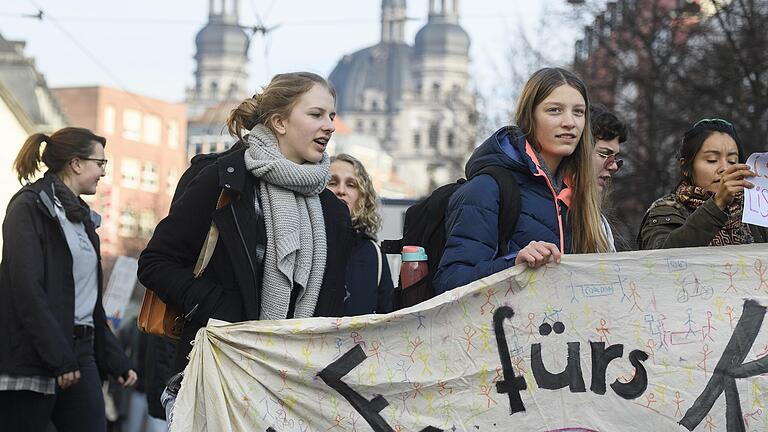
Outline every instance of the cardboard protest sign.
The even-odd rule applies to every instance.
[[[122,319],[137,281],[137,276],[138,262],[136,258],[124,256],[119,256],[114,264],[105,292],[103,300],[103,304],[106,315],[111,323],[113,328],[118,328]]]
[[[748,158],[747,163],[752,171],[756,173],[756,177],[746,179],[755,185],[753,189],[744,188],[744,209],[742,219],[743,222],[761,226],[768,227],[768,153],[754,153]]]
[[[433,431],[442,430],[597,431],[630,430],[675,431],[737,431],[768,430],[768,321],[765,317],[768,300],[768,245],[677,249],[613,254],[567,255],[562,263],[532,271],[519,265],[411,308],[389,314],[334,319],[322,318],[229,324],[214,320],[198,332],[174,413],[173,431]]]

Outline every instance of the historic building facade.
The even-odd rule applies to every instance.
[[[188,135],[187,153],[189,157],[202,153],[222,151],[228,149],[235,141],[222,129],[227,116],[236,105],[250,94],[247,83],[248,51],[250,39],[239,23],[239,0],[209,0],[209,11],[208,22],[198,33],[195,40],[196,48],[196,66],[194,86],[188,89],[186,97],[188,120]]]
[[[407,178],[415,196],[427,194],[438,185],[452,181],[463,175],[463,165],[477,142],[475,97],[470,85],[469,62],[470,39],[466,31],[460,26],[458,0],[429,0],[428,22],[418,32],[412,45],[405,41],[406,0],[382,0],[380,41],[376,44],[345,56],[339,61],[329,78],[337,92],[337,112],[354,133],[373,137],[378,141],[380,149],[392,158],[395,174],[401,178]]]

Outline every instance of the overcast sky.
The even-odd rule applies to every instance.
[[[171,101],[183,101],[185,88],[193,84],[195,36],[207,19],[208,0],[3,0],[0,4],[0,33],[7,39],[27,41],[26,54],[35,57],[39,70],[44,73],[50,86],[107,85]],[[298,70],[309,70],[327,76],[342,56],[376,43],[379,37],[380,0],[241,0],[240,22],[245,25],[257,24],[257,13],[267,27],[279,25],[268,37],[255,36],[250,47],[250,85],[254,90],[267,82],[273,73]],[[519,40],[518,28],[524,27],[531,42],[544,45],[556,63],[567,64],[572,57],[573,45],[579,26],[565,23],[560,12],[565,8],[563,0],[462,0],[460,4],[462,26],[470,33],[473,80],[482,92],[503,84],[509,46]],[[426,21],[428,0],[408,0],[408,10],[407,41],[412,42],[415,34]],[[22,14],[35,14],[41,8],[51,19],[22,18]]]

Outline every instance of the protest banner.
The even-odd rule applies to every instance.
[[[709,248],[692,248],[610,254],[566,255],[560,264],[532,270],[520,265],[447,293],[414,307],[387,315],[253,322],[230,324],[214,320],[198,332],[175,409],[172,431],[435,431],[439,430],[592,431],[639,430],[666,431],[737,431],[768,430],[768,326],[765,317],[768,300],[768,244]]]
[[[754,153],[747,159],[747,164],[756,176],[746,179],[755,185],[752,189],[744,188],[744,210],[742,216],[743,222],[761,226],[768,227],[768,153]]]

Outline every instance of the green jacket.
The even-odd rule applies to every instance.
[[[679,202],[674,194],[669,194],[655,201],[648,210],[643,218],[637,240],[639,249],[660,249],[686,247],[708,246],[716,234],[726,223],[729,215],[719,208],[711,198],[692,212],[689,208]],[[768,229],[753,225],[748,225],[756,243],[768,243]]]

